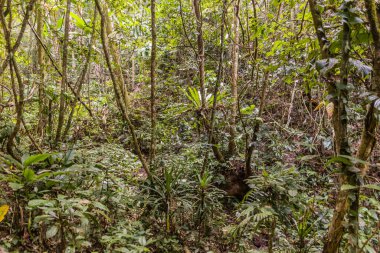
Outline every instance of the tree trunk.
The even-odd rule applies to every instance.
[[[254,123],[252,136],[246,152],[245,166],[245,170],[246,176],[247,178],[252,175],[252,171],[251,164],[252,156],[256,142],[257,142],[257,136],[260,129],[260,123],[261,122],[257,121]],[[269,74],[267,70],[264,74],[264,79],[260,97],[260,103],[258,115],[258,118],[261,118],[263,112],[265,107],[266,101],[266,95],[269,82],[268,78]]]
[[[334,133],[334,147],[336,155],[351,155],[347,135],[347,115],[345,105],[345,101],[347,101],[348,97],[347,89],[337,89],[334,77],[331,73],[327,73],[323,78],[327,86],[328,93],[330,98],[330,102],[333,106],[332,124]],[[344,221],[349,203],[348,197],[349,191],[343,191],[339,190],[333,217],[325,240],[323,252],[326,253],[336,253],[338,249],[345,230],[344,225]],[[329,60],[332,56],[329,50],[330,46],[330,43],[326,36],[322,21],[321,14],[318,8],[315,0],[308,0],[312,17],[321,52],[322,59]],[[346,21],[343,25],[343,41],[341,73],[341,81],[343,86],[347,86],[349,53],[350,31]],[[350,172],[351,168],[342,162],[341,167],[342,172],[340,176],[340,185],[347,184],[354,179],[353,174]]]
[[[377,14],[376,8],[376,4],[374,0],[365,0],[365,4],[370,25],[370,31],[372,35],[374,41],[374,45],[375,49],[373,63],[373,70],[371,82],[371,91],[377,94],[378,97],[380,97],[380,21]],[[370,105],[365,118],[364,122],[364,126],[361,138],[361,142],[357,153],[357,157],[362,160],[366,161],[371,155],[374,148],[376,144],[376,133],[378,129],[379,121],[375,114],[377,109],[373,106],[376,101],[373,101]],[[364,176],[368,168],[364,166],[361,169],[361,175]]]
[[[215,85],[213,94],[214,98],[211,113],[210,119],[209,142],[211,145],[215,158],[220,162],[224,162],[224,157],[219,148],[217,144],[216,138],[214,134],[215,124],[215,117],[217,102],[217,97],[219,92],[219,88],[223,79],[223,69],[224,55],[225,33],[225,24],[227,8],[227,0],[223,0],[222,18],[221,21],[220,44],[219,61],[218,66],[217,79]]]
[[[92,49],[94,41],[95,32],[95,28],[97,12],[96,8],[95,6],[94,11],[94,12],[92,24],[93,24],[91,36],[88,46],[87,50],[88,50],[86,57],[86,60],[84,64],[83,69],[77,81],[75,86],[73,87],[77,96],[80,97],[80,93],[82,89],[82,86],[84,82],[87,75],[89,66],[91,61]],[[67,120],[66,125],[64,132],[61,139],[65,139],[70,129],[73,116],[77,102],[80,99],[74,99],[71,104],[70,108],[71,110],[69,116]]]
[[[18,48],[19,47],[24,34],[25,30],[27,24],[31,13],[33,9],[34,5],[37,0],[31,0],[28,5],[26,9],[25,15],[21,25],[21,28],[16,40],[16,41],[11,49],[8,53],[5,60],[3,62],[0,66],[0,76],[2,75],[7,66],[10,61],[11,55],[15,54]]]
[[[13,147],[15,146],[14,141],[20,129],[22,121],[23,108],[24,100],[24,83],[22,82],[21,75],[14,57],[14,53],[15,45],[12,47],[11,43],[12,19],[11,1],[9,0],[7,2],[7,9],[9,10],[9,14],[8,27],[6,21],[4,15],[2,11],[0,13],[0,21],[4,34],[6,44],[6,48],[9,58],[7,58],[9,62],[5,64],[6,67],[9,63],[10,71],[12,92],[13,94],[16,112],[16,123],[10,135],[9,135],[6,148],[8,153],[14,158],[19,161],[21,160],[19,156],[13,152]],[[18,85],[18,87],[16,87],[14,76],[15,74]],[[0,10],[3,10],[3,1],[0,5]],[[24,17],[28,19],[28,16]],[[34,6],[32,4],[31,8]],[[32,9],[28,10],[31,11]]]
[[[214,87],[213,96],[214,98],[211,110],[211,116],[208,125],[207,120],[205,120],[208,133],[208,144],[210,145],[216,160],[220,162],[224,162],[224,157],[217,145],[216,139],[214,135],[214,129],[215,117],[217,102],[217,97],[219,92],[219,88],[222,80],[223,72],[224,50],[224,39],[225,27],[226,7],[227,3],[226,0],[223,0],[222,15],[221,27],[220,40],[221,45],[220,46],[219,58],[217,75],[217,79]],[[209,155],[209,151],[206,151],[201,173],[202,176],[205,170],[208,164]]]
[[[45,133],[45,129],[47,120],[46,114],[47,107],[46,109],[45,92],[45,69],[44,54],[42,45],[37,40],[37,61],[39,82],[38,87],[38,92],[39,114],[39,119],[37,128],[37,132],[41,138],[42,143],[44,138]],[[44,22],[43,24],[42,6],[42,2],[41,0],[37,10],[37,34],[42,40],[43,36],[43,30]]]
[[[121,71],[120,64],[114,63],[111,59],[109,51],[110,49],[110,44],[108,40],[108,35],[112,32],[109,18],[108,19],[107,9],[101,5],[100,0],[95,0],[96,6],[101,17],[101,38],[102,44],[107,66],[109,70],[113,85],[117,104],[124,120],[131,134],[134,147],[136,151],[143,168],[149,178],[152,178],[152,176],[148,165],[141,151],[139,142],[136,135],[134,126],[130,120],[127,105],[127,101],[125,101],[123,96],[122,89],[124,81],[120,71]],[[114,46],[113,49],[111,47],[111,51],[117,56]],[[113,57],[113,60],[118,60],[118,57]]]
[[[228,151],[229,149],[229,155],[232,156],[236,155],[237,150],[236,145],[235,136],[236,138],[236,127],[238,111],[238,89],[237,85],[238,75],[238,71],[239,49],[239,14],[240,0],[235,0],[234,6],[233,25],[233,34],[232,57],[232,62],[231,85],[231,95],[232,99],[231,112],[230,129],[229,146]]]
[[[374,53],[373,66],[373,70],[370,90],[380,98],[380,26],[379,17],[375,1],[373,0],[366,0],[365,5],[370,26],[370,32],[373,38],[373,42],[375,50]],[[376,138],[379,122],[378,118],[376,116],[375,100],[369,105],[364,122],[359,148],[356,154],[357,158],[363,161],[367,161],[369,159],[376,144]],[[358,251],[358,234],[359,226],[360,188],[362,179],[366,174],[368,168],[367,164],[359,164],[360,175],[356,175],[354,182],[357,187],[354,191],[354,199],[349,208],[350,227],[353,232],[355,232],[356,245],[355,250]]]
[[[65,100],[65,95],[67,88],[67,73],[68,51],[68,45],[70,26],[71,0],[67,0],[66,10],[65,17],[65,25],[63,42],[62,55],[62,76],[61,81],[60,96],[59,111],[57,127],[56,135],[55,140],[55,144],[56,146],[61,139],[61,133],[64,122],[65,110],[66,105]]]
[[[155,98],[156,82],[156,52],[157,44],[156,39],[157,41],[156,28],[156,4],[155,0],[151,0],[151,35],[152,47],[151,51],[150,82],[150,107],[151,129],[150,157],[149,158],[151,167],[154,161],[156,149],[156,113],[155,104],[156,96]],[[134,64],[134,62],[131,63]]]
[[[202,18],[201,4],[201,0],[193,0],[194,10],[195,15],[196,19],[197,35],[197,57],[199,76],[199,81],[201,97],[201,106],[202,112],[200,113],[204,113],[203,112],[207,106],[206,102],[205,79],[205,71],[204,67],[205,63],[204,47],[203,32],[202,27],[203,23]]]
[[[114,39],[109,39],[109,37],[113,32],[113,25],[110,18],[108,14],[108,10],[107,1],[104,3],[103,12],[104,21],[105,29],[105,33],[107,37],[108,44],[110,57],[111,63],[112,61],[113,70],[117,84],[122,92],[120,93],[121,95],[121,100],[125,105],[127,110],[130,104],[128,91],[123,88],[126,87],[122,69],[121,64],[120,54],[119,54],[117,45]]]

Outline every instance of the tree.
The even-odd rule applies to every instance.
[[[341,79],[339,88],[335,83],[335,81],[331,71],[324,77],[328,87],[330,99],[333,110],[332,123],[334,130],[334,144],[336,156],[342,156],[350,157],[351,154],[347,131],[347,111],[346,106],[348,99],[349,58],[350,48],[350,30],[351,28],[350,17],[355,15],[352,11],[353,1],[347,1],[342,5],[343,17],[342,58],[341,61]],[[350,190],[344,189],[340,189],[336,203],[334,213],[325,242],[323,252],[336,252],[338,249],[345,230],[344,225],[344,220],[348,212],[349,220],[348,232],[351,236],[350,243],[354,251],[358,251],[358,218],[359,198],[360,180],[358,172],[348,163],[341,163],[341,167],[340,186],[350,185],[355,188]],[[317,9],[315,1],[310,0],[309,3],[313,19],[316,32],[320,46],[322,58],[328,62],[334,59],[330,52],[330,43],[325,34],[320,13]],[[361,161],[366,161],[372,152],[373,146],[366,144],[371,143],[369,136],[375,134],[376,128],[372,128],[368,133],[368,121],[372,117],[367,115],[364,124],[364,128],[358,151],[357,156]],[[364,145],[367,155],[363,155],[362,150]],[[371,108],[368,113],[371,115]]]
[[[141,151],[139,142],[136,135],[134,127],[130,119],[128,109],[129,101],[128,97],[124,96],[125,93],[122,92],[122,87],[124,87],[124,81],[122,73],[118,55],[116,51],[116,47],[113,42],[109,42],[108,37],[112,32],[111,28],[112,26],[109,17],[107,13],[107,8],[105,4],[101,4],[100,0],[96,0],[96,6],[101,17],[101,37],[105,59],[110,73],[118,106],[122,114],[123,119],[126,123],[129,130],[131,134],[134,146],[139,158],[146,173],[150,177],[152,176],[150,170],[146,161]],[[112,62],[110,55],[109,50],[112,56]]]
[[[235,137],[236,139],[236,124],[238,112],[238,85],[237,83],[238,79],[239,45],[239,18],[240,0],[236,0],[234,3],[233,27],[232,58],[231,82],[231,96],[232,100],[231,111],[230,132],[229,147],[229,155],[235,155],[237,151],[236,148]]]
[[[71,0],[67,0],[67,4],[65,14],[65,26],[63,42],[62,55],[62,72],[61,83],[60,94],[59,113],[56,134],[55,140],[55,144],[56,146],[61,139],[61,133],[64,122],[64,113],[66,105],[65,100],[66,102],[65,95],[67,88],[68,76],[67,78],[68,58],[68,46],[70,27],[70,20],[71,4]]]
[[[39,99],[39,113],[40,117],[39,119],[37,132],[38,132],[43,140],[44,134],[47,121],[46,117],[47,113],[45,94],[45,69],[44,54],[42,44],[37,42],[37,60],[39,80],[38,94],[39,96],[38,101]],[[39,38],[43,39],[43,27],[44,25],[43,20],[42,1],[40,1],[37,10],[37,34]]]
[[[202,17],[201,4],[201,0],[193,0],[193,3],[194,11],[196,19],[197,39],[197,59],[199,75],[199,80],[201,99],[201,109],[204,110],[206,109],[206,101],[205,80],[205,71],[204,67],[205,61],[204,44],[203,37],[202,23],[203,25]]]
[[[276,1],[252,0],[83,1],[29,0],[0,0],[0,188],[0,251],[86,251],[112,252],[116,251],[161,252],[246,251],[267,247],[269,252],[378,252],[379,210],[378,150],[380,106],[380,13],[376,0],[355,1],[289,0]]]
[[[155,0],[151,0],[151,35],[152,45],[151,54],[150,84],[151,88],[150,99],[151,101],[150,106],[151,128],[151,135],[150,154],[150,158],[151,164],[153,163],[156,150],[156,121],[157,119],[155,106],[156,94],[156,56],[157,45],[156,22],[156,4]]]

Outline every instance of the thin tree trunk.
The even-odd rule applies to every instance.
[[[39,118],[37,129],[37,132],[41,138],[41,142],[43,142],[45,132],[46,120],[47,122],[46,116],[45,93],[45,69],[44,54],[43,49],[41,44],[37,40],[37,59],[39,82],[38,88]],[[41,0],[37,10],[37,33],[42,40],[43,36],[43,25],[42,4]]]
[[[207,106],[206,101],[205,80],[205,71],[204,67],[205,57],[204,47],[203,32],[202,25],[203,27],[202,15],[201,4],[201,0],[193,0],[194,10],[195,15],[196,19],[197,35],[197,57],[199,76],[199,80],[201,100],[201,106],[202,112],[200,113],[203,113]]]
[[[14,96],[16,107],[16,113],[17,117],[15,127],[14,127],[12,132],[8,139],[7,146],[7,150],[10,155],[14,158],[19,161],[21,161],[20,157],[13,152],[13,147],[15,146],[14,141],[21,127],[22,119],[23,115],[24,99],[24,84],[21,78],[20,72],[18,68],[17,64],[13,56],[12,55],[10,65],[11,77],[12,89],[14,92]],[[15,84],[14,78],[13,74],[15,74],[18,85],[18,94],[17,94]],[[17,96],[18,96],[19,99],[17,99]]]
[[[225,24],[227,8],[227,0],[223,0],[222,17],[221,21],[220,44],[219,62],[218,65],[217,79],[215,85],[213,94],[214,98],[211,113],[210,123],[209,144],[211,144],[212,149],[215,157],[219,162],[224,162],[224,157],[219,148],[217,144],[216,138],[214,134],[215,124],[215,118],[217,102],[217,97],[219,92],[219,88],[222,82],[223,76],[224,49],[225,39]]]
[[[350,148],[347,135],[347,114],[345,106],[349,98],[348,93],[349,62],[351,46],[351,31],[349,21],[343,17],[342,46],[341,73],[341,83],[342,87],[338,90],[339,107],[341,120],[344,131],[344,138],[342,141],[342,148],[341,152],[342,154],[351,156]],[[350,252],[356,252],[359,248],[359,242],[358,233],[359,225],[358,214],[352,212],[348,212],[348,206],[359,205],[359,199],[355,197],[352,199],[348,196],[357,190],[353,190],[347,191],[347,189],[343,195],[347,196],[345,202],[346,204],[343,209],[335,209],[335,213],[333,217],[334,222],[334,216],[341,217],[340,213],[348,213],[349,222],[348,225],[348,232],[350,236],[349,242],[350,246]],[[358,173],[355,173],[351,166],[343,166],[343,172],[341,185],[346,184],[357,186],[359,186]],[[353,1],[347,1],[342,6],[343,13],[349,15],[349,9],[353,7]]]
[[[10,61],[11,55],[14,55],[19,47],[25,31],[26,26],[28,22],[30,15],[32,12],[34,5],[37,0],[31,0],[28,5],[26,9],[25,15],[21,25],[21,28],[15,43],[14,44],[12,48],[8,53],[5,60],[3,62],[0,66],[0,76],[2,75],[7,66]],[[3,0],[1,5],[2,7],[5,1],[6,0]]]
[[[9,12],[8,28],[6,22],[4,15],[2,11],[0,11],[0,21],[3,31],[5,39],[6,44],[6,48],[10,57],[8,62],[10,69],[11,81],[12,91],[15,103],[16,115],[16,123],[10,135],[9,135],[6,148],[8,153],[14,158],[20,162],[20,157],[12,151],[15,145],[14,141],[20,129],[21,125],[23,109],[24,99],[24,85],[22,81],[20,73],[15,60],[13,52],[14,46],[12,47],[11,43],[12,19],[11,0],[7,0],[7,8]],[[2,10],[4,5],[4,1],[0,1],[0,10]],[[17,88],[14,78],[14,75],[16,75],[16,79],[18,84]]]
[[[209,135],[209,141],[213,141],[210,137],[212,138],[211,127],[207,120],[206,111],[207,107],[205,81],[205,55],[203,33],[203,25],[201,4],[201,0],[193,0],[194,13],[195,13],[197,29],[197,50],[196,54],[197,56],[199,80],[201,100],[201,107],[200,116],[207,131]],[[203,165],[201,171],[201,176],[203,176],[205,170],[207,165],[208,157],[208,150],[206,152]],[[217,157],[217,159],[222,157],[215,145],[213,145],[213,150]],[[216,99],[216,97],[213,98]]]
[[[197,55],[197,51],[194,46],[190,39],[186,29],[186,27],[183,13],[182,0],[179,0],[179,12],[181,20],[181,21],[183,32],[187,41],[189,44],[189,45],[195,54],[196,55]]]
[[[237,151],[235,137],[236,139],[236,127],[238,112],[238,89],[237,85],[238,75],[238,71],[239,49],[239,14],[240,0],[235,0],[234,6],[233,25],[233,34],[232,57],[231,90],[232,103],[231,108],[230,130],[229,145],[229,156],[235,156]]]
[[[208,144],[210,145],[214,155],[218,162],[224,162],[224,157],[217,145],[216,139],[214,135],[214,129],[215,117],[217,102],[217,97],[219,92],[219,88],[222,80],[223,72],[224,51],[224,47],[225,27],[224,25],[226,16],[226,10],[227,0],[223,0],[222,15],[221,25],[220,42],[220,48],[218,68],[217,75],[217,79],[214,87],[213,96],[214,97],[213,104],[211,110],[210,122],[208,126]],[[206,152],[201,172],[202,176],[208,164],[208,152]]]
[[[127,104],[123,97],[122,89],[124,80],[119,80],[123,78],[122,74],[117,77],[116,73],[118,73],[114,71],[114,65],[117,69],[121,70],[119,64],[114,64],[111,60],[109,51],[110,47],[107,35],[112,32],[110,29],[111,25],[106,23],[110,21],[108,17],[107,19],[106,9],[100,4],[100,0],[95,0],[96,6],[101,17],[101,39],[104,53],[108,69],[111,77],[118,106],[122,114],[123,119],[125,122],[131,134],[133,144],[143,168],[149,178],[153,178],[148,165],[141,151],[139,142],[136,135],[134,126],[130,120],[129,114],[127,108]],[[107,31],[107,27],[109,28]]]
[[[379,98],[380,96],[380,21],[377,14],[376,8],[376,4],[374,0],[365,0],[365,4],[370,25],[370,31],[372,35],[375,49],[373,63],[373,72],[371,82],[371,88],[372,92],[376,93]],[[364,126],[361,138],[361,142],[357,153],[357,157],[362,160],[366,161],[371,155],[374,148],[376,144],[376,133],[378,128],[379,121],[375,114],[376,110],[374,106],[375,100],[370,105],[365,118],[364,122]],[[364,166],[361,169],[361,175],[364,176],[368,168]]]
[[[253,49],[253,54],[251,51],[251,46],[249,47],[252,61],[252,71],[251,69],[250,80],[251,78],[253,84],[256,83],[257,83],[258,75],[257,61],[258,55],[258,36],[255,35],[254,38],[254,44],[252,45]],[[256,7],[256,1],[254,0],[252,0],[252,4],[254,23],[254,33],[257,34],[258,27],[258,23]],[[254,86],[252,84],[251,90],[250,88],[249,93],[253,94],[254,90],[253,89]],[[257,74],[255,79],[255,70]]]
[[[131,62],[131,89],[134,90],[135,88],[135,78],[136,80],[135,75],[136,69],[135,56],[135,52],[132,53]]]
[[[19,155],[15,154],[13,150],[13,148],[15,145],[14,140],[16,137],[20,129],[22,116],[23,102],[23,95],[20,96],[21,92],[22,93],[20,88],[23,88],[19,86],[19,94],[17,94],[15,81],[14,78],[15,67],[14,63],[14,59],[15,58],[11,57],[11,61],[9,64],[10,68],[11,82],[15,104],[17,119],[16,118],[16,123],[8,139],[6,149],[7,147],[7,152],[15,159],[19,161],[21,161]],[[19,96],[19,99],[16,98]]]
[[[75,86],[72,88],[76,89],[75,93],[79,96],[82,88],[82,86],[87,75],[89,66],[91,61],[92,49],[94,41],[95,32],[95,28],[97,12],[96,8],[95,6],[94,11],[94,12],[92,24],[93,24],[91,36],[88,46],[88,51],[86,57],[86,61],[83,67],[83,69],[80,76],[77,81]],[[72,120],[76,105],[78,100],[76,99],[72,101],[71,105],[71,109],[62,138],[65,139],[70,129]]]
[[[155,98],[156,88],[156,56],[157,44],[156,39],[157,41],[156,28],[156,4],[155,0],[151,0],[151,39],[152,43],[150,69],[150,107],[151,128],[151,132],[150,155],[150,166],[152,167],[154,161],[156,149],[156,111],[155,104],[156,96]],[[134,64],[133,60],[131,64]]]
[[[128,91],[124,90],[125,84],[125,82],[121,66],[121,61],[120,56],[117,45],[114,40],[108,38],[112,33],[113,31],[113,26],[110,18],[108,14],[108,10],[107,1],[105,1],[103,9],[103,14],[105,27],[105,34],[107,37],[108,46],[109,50],[110,59],[112,63],[113,69],[114,74],[118,85],[120,90],[122,91],[121,96],[121,100],[126,105],[127,110],[130,104]]]
[[[373,70],[370,90],[380,97],[380,27],[380,23],[375,1],[373,0],[365,0],[365,5],[370,26],[370,32],[373,38],[373,42],[375,50],[374,53],[373,66]],[[356,154],[357,158],[363,161],[367,161],[369,159],[376,144],[376,136],[378,129],[379,122],[376,116],[375,99],[369,106],[364,121],[364,125],[358,150]],[[354,191],[354,199],[351,203],[348,213],[350,214],[350,223],[352,232],[355,232],[356,238],[356,252],[360,251],[358,245],[359,216],[360,198],[360,188],[362,179],[366,174],[368,167],[366,164],[359,164],[360,175],[355,175],[356,177],[354,181],[357,187]]]
[[[38,37],[37,33],[31,25],[29,24],[30,27],[36,37],[41,45],[53,66],[56,71],[60,76],[62,79],[63,74],[62,72],[57,65],[47,47],[43,42],[39,36]],[[91,117],[93,117],[92,111],[91,111],[90,107],[86,105],[87,104],[83,102],[73,86],[72,85],[70,81],[66,81],[68,82],[66,83],[68,87],[73,94],[77,100],[79,102],[83,105],[88,112]],[[76,85],[77,87],[80,79],[78,79],[76,83]],[[50,110],[49,108],[48,112]]]
[[[345,105],[348,98],[348,94],[347,89],[338,89],[335,85],[334,79],[331,74],[326,74],[325,79],[330,97],[330,102],[333,106],[334,110],[333,109],[332,123],[334,131],[334,146],[336,155],[351,155],[347,134],[347,114]],[[335,253],[339,248],[340,242],[344,233],[344,219],[347,213],[347,210],[350,203],[348,196],[352,191],[345,191],[339,190],[333,217],[325,241],[323,252],[326,253]],[[312,15],[317,36],[320,46],[322,58],[328,60],[331,58],[331,54],[329,50],[330,44],[325,34],[320,13],[316,5],[315,0],[309,0],[310,10]],[[350,30],[347,22],[343,22],[343,28],[341,78],[341,84],[347,86],[348,82],[348,70],[350,34]],[[347,184],[356,184],[356,175],[348,165],[341,163],[341,168],[342,172],[340,176],[340,185]],[[355,234],[355,230],[351,226],[350,232]],[[349,1],[348,5],[353,4]]]
[[[39,153],[43,153],[43,151],[39,146],[33,137],[28,129],[24,119],[23,118],[22,116],[21,121],[27,135],[32,143],[32,144],[35,148],[35,149],[39,151]]]
[[[344,232],[343,222],[345,215],[341,210],[343,210],[347,204],[346,201],[347,199],[345,195],[348,191],[340,191],[338,195],[333,218],[326,237],[323,252],[326,253],[335,253],[339,247],[340,242]],[[332,119],[332,124],[334,132],[334,147],[336,156],[341,154],[342,139],[342,128],[340,120],[340,111],[337,96],[337,91],[335,85],[335,81],[331,74],[328,74],[323,78],[327,86],[328,93],[332,95],[330,101],[334,108]],[[330,43],[326,36],[322,21],[321,14],[317,6],[316,0],[308,0],[309,5],[312,16],[315,29],[320,48],[322,59],[328,60],[332,57],[329,50],[330,46]],[[346,180],[341,177],[341,182]],[[344,167],[343,163],[341,167]]]
[[[257,121],[254,123],[252,136],[251,138],[251,142],[249,143],[247,151],[246,150],[245,169],[246,177],[248,177],[252,175],[252,171],[251,164],[252,156],[257,138],[258,133],[260,129],[260,123],[261,122]],[[260,103],[258,115],[258,118],[261,118],[263,112],[265,107],[266,101],[266,93],[269,82],[268,78],[269,74],[267,71],[264,74],[264,79],[260,97]]]
[[[297,84],[297,82],[295,82],[291,93],[291,100],[290,105],[288,110],[288,114],[287,118],[286,127],[290,127],[289,126],[291,122],[292,117],[291,116],[293,110],[294,102],[294,98],[296,90]]]
[[[65,93],[67,89],[67,73],[68,51],[68,45],[70,26],[70,18],[71,4],[71,0],[67,0],[66,12],[65,17],[65,25],[63,42],[62,57],[62,73],[60,93],[59,114],[58,119],[56,135],[55,140],[55,145],[59,144],[58,143],[61,139],[61,133],[64,122],[65,108]]]

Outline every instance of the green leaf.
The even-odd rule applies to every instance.
[[[188,90],[187,96],[193,103],[196,107],[200,107],[201,105],[201,101],[200,92],[195,88],[189,87]]]
[[[378,99],[374,102],[374,107],[378,110],[380,111],[380,98]]]
[[[23,175],[27,182],[30,182],[34,180],[35,178],[35,173],[32,169],[28,168],[26,168],[23,173]]]
[[[320,157],[320,155],[304,155],[306,156],[302,156],[300,159],[300,161],[307,161],[312,160],[318,157]]]
[[[49,176],[53,174],[52,172],[48,171],[44,172],[42,172],[42,173],[35,176],[35,180],[41,180],[41,179]],[[58,173],[57,171],[54,175],[56,174],[65,173],[65,172],[58,171]]]
[[[46,204],[51,203],[49,200],[41,199],[32,199],[34,200],[30,200],[28,203],[28,206],[31,207],[45,206]]]
[[[334,58],[328,58],[330,59],[325,59],[317,61],[316,64],[316,68],[321,74],[325,74],[336,67],[338,65],[339,61],[338,59]]]
[[[16,191],[23,188],[24,186],[23,184],[11,182],[10,181],[9,186],[14,191]]]
[[[38,223],[42,221],[44,222],[53,220],[55,218],[51,215],[47,215],[48,214],[44,215],[40,215],[35,217],[34,220],[35,223]],[[54,212],[50,212],[51,214]]]
[[[240,110],[241,114],[246,115],[252,114],[255,108],[255,105],[253,104],[247,107],[243,108]]]
[[[352,156],[344,155],[339,155],[340,157],[349,159],[353,164],[361,164],[366,165],[368,162],[365,161]]]
[[[147,244],[146,238],[143,236],[139,236],[138,239],[139,244],[143,246],[146,246]]]
[[[36,154],[38,155],[33,155],[28,157],[23,163],[23,164],[25,167],[41,162],[45,160],[51,156],[51,154]]]
[[[348,22],[351,24],[362,24],[364,21],[360,18],[356,16],[352,17],[349,17]]]
[[[46,232],[46,238],[49,239],[53,237],[57,234],[58,230],[58,227],[55,225],[51,226]]]
[[[372,67],[368,65],[365,64],[359,60],[351,59],[349,61],[350,64],[358,73],[360,75],[363,77],[364,77],[370,74],[372,70]]]
[[[337,155],[339,156],[335,156],[330,159],[329,160],[327,164],[336,163],[334,162],[341,163],[351,166],[357,164],[363,164],[363,165],[367,164],[367,162],[352,156],[344,155]],[[355,172],[359,171],[358,170],[357,168],[350,168],[350,171]]]
[[[61,29],[63,22],[63,17],[62,17],[57,20],[56,29],[59,30]]]
[[[74,22],[77,27],[81,29],[85,30],[86,26],[86,24],[83,19],[74,13],[72,12],[70,12],[70,16],[76,21]]]
[[[329,159],[327,163],[328,165],[334,163],[342,163],[348,165],[352,165],[351,161],[348,158],[340,156],[336,156],[332,157],[331,159]]]
[[[292,190],[288,190],[288,194],[292,197],[295,197],[298,193],[298,191],[293,189]]]
[[[380,185],[372,184],[366,184],[368,185],[364,185],[361,187],[375,190],[380,191]]]
[[[109,210],[106,206],[99,202],[93,202],[93,206],[104,211],[107,211],[108,213]]]
[[[357,189],[357,186],[350,185],[346,184],[345,184],[341,186],[341,190],[343,191],[348,190]]]

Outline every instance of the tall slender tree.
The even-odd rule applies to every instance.
[[[128,108],[129,103],[125,99],[122,89],[124,81],[119,62],[118,63],[119,58],[116,51],[116,47],[110,43],[108,37],[112,32],[110,21],[107,10],[106,5],[99,0],[95,0],[96,6],[101,18],[101,38],[104,54],[113,85],[114,90],[117,103],[122,115],[122,117],[126,124],[130,132],[132,139],[133,144],[143,168],[149,178],[153,177],[152,176],[149,166],[144,156],[141,151],[140,144],[137,137],[135,129],[130,119]],[[110,51],[114,57],[111,60]]]
[[[343,155],[350,155],[347,134],[347,117],[343,117],[346,115],[345,103],[343,101],[348,94],[337,89],[334,78],[331,72],[328,72],[323,78],[327,85],[328,92],[330,97],[330,104],[333,108],[332,123],[334,134],[334,147],[336,156]],[[344,232],[343,220],[346,214],[345,209],[347,205],[347,191],[339,191],[333,218],[326,238],[323,251],[326,253],[335,253],[339,247],[340,242]],[[315,0],[309,0],[310,11],[313,17],[313,21],[319,44],[322,58],[327,62],[333,57],[330,51],[330,43],[326,35],[320,11]],[[341,162],[341,167],[342,171],[347,170],[346,165]],[[341,183],[347,179],[343,173],[340,179]],[[343,51],[342,56],[347,57],[347,52]],[[342,68],[345,72],[346,65],[342,63]],[[342,76],[342,80],[347,77]],[[345,35],[347,36],[347,30]]]
[[[150,162],[152,166],[154,160],[156,149],[156,111],[155,107],[156,93],[156,56],[157,45],[156,22],[156,0],[151,0],[151,38],[152,46],[151,50],[150,75],[150,108],[151,128],[151,132],[150,155]]]
[[[55,143],[57,146],[57,144],[61,139],[61,134],[64,123],[65,112],[66,102],[66,96],[65,94],[67,90],[67,85],[68,79],[67,75],[68,63],[68,47],[70,27],[70,20],[71,4],[71,0],[67,0],[66,8],[65,13],[65,23],[63,43],[62,52],[62,65],[61,63],[62,72],[60,92],[59,110],[57,127],[55,139]]]
[[[46,109],[45,92],[45,71],[44,50],[41,43],[37,42],[37,62],[38,78],[39,76],[38,83],[39,81],[38,88],[38,92],[39,114],[39,119],[37,129],[37,131],[40,136],[42,141],[44,138],[44,134],[47,120],[46,116],[46,112],[47,108]],[[39,38],[43,39],[43,25],[44,27],[43,18],[43,1],[39,1],[39,4],[37,10],[37,34]]]
[[[14,54],[18,47],[21,41],[26,24],[28,21],[30,12],[32,11],[35,1],[31,1],[28,6],[27,12],[25,15],[19,35],[14,45],[12,47],[11,35],[13,18],[12,9],[12,2],[9,0],[7,0],[7,10],[9,11],[8,16],[9,16],[7,25],[3,11],[0,11],[0,21],[2,28],[6,44],[7,56],[3,66],[9,66],[10,73],[11,77],[11,84],[14,101],[16,112],[16,123],[11,132],[8,138],[7,143],[7,151],[11,156],[17,160],[21,160],[18,154],[14,153],[13,149],[15,145],[14,141],[21,127],[24,107],[24,83],[22,79],[21,74],[16,61]],[[0,10],[3,10],[4,5],[5,1],[3,0],[0,3]]]
[[[342,49],[341,70],[340,68],[341,79],[339,89],[336,84],[333,75],[329,71],[324,77],[329,93],[331,106],[333,109],[332,122],[334,133],[334,146],[336,155],[352,156],[351,154],[347,131],[347,111],[346,106],[348,99],[348,84],[349,62],[350,38],[350,25],[348,17],[351,15],[353,1],[345,1],[342,7],[343,14]],[[356,169],[345,163],[341,163],[340,185],[351,185],[355,188],[351,190],[339,190],[333,217],[325,241],[323,252],[328,253],[335,253],[338,249],[345,230],[344,220],[348,213],[349,222],[348,228],[351,238],[351,250],[354,252],[358,250],[358,216],[360,183],[360,179]],[[370,106],[365,119],[363,132],[358,151],[356,156],[361,160],[365,161],[369,158],[375,143],[375,136],[377,125],[372,119],[374,112]],[[325,33],[322,20],[321,15],[314,0],[309,0],[309,4],[317,36],[320,46],[322,58],[327,62],[333,57],[329,49],[330,45]],[[361,171],[365,171],[366,166],[360,164]],[[372,3],[366,2],[367,9],[372,9],[368,6]],[[374,80],[376,72],[374,68]]]
[[[239,60],[239,32],[240,22],[239,18],[240,0],[234,0],[233,27],[233,31],[232,54],[232,59],[231,82],[231,99],[232,97],[231,114],[230,126],[229,153],[231,155],[235,155],[237,151],[235,137],[236,139],[236,127],[238,112],[238,70],[239,64],[238,66]]]
[[[85,59],[86,59],[82,70],[75,84],[75,86],[72,91],[76,97],[77,98],[73,99],[70,105],[70,111],[62,137],[63,137],[64,140],[70,129],[73,118],[75,107],[77,103],[77,101],[82,102],[79,98],[80,98],[80,94],[82,89],[83,84],[88,73],[88,70],[90,66],[91,62],[92,53],[93,49],[93,45],[95,40],[95,36],[97,15],[97,10],[95,5],[92,23],[92,30],[90,40],[88,44],[87,53]],[[86,106],[86,108],[92,117],[91,112],[91,111]]]
[[[196,19],[197,39],[197,58],[199,77],[200,92],[201,98],[201,107],[203,111],[206,107],[206,100],[205,79],[205,56],[204,47],[203,30],[202,25],[203,27],[202,13],[201,4],[201,0],[193,0],[193,6]]]

